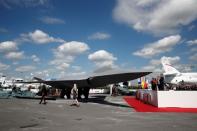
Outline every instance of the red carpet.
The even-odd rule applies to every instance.
[[[134,97],[124,97],[125,101],[138,112],[176,112],[191,113],[197,113],[197,108],[179,108],[175,107],[161,108],[156,107],[151,105],[145,104],[142,102],[138,100]]]

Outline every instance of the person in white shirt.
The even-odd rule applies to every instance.
[[[77,84],[74,84],[73,89],[72,87],[71,93],[73,96],[74,101],[73,102],[71,105],[72,106],[80,106],[78,100],[77,101],[78,91]]]

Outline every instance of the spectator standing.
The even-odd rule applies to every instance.
[[[80,106],[78,100],[77,101],[78,92],[77,85],[75,83],[71,91],[71,93],[73,96],[74,101],[73,102],[71,105],[71,106],[75,106],[79,107]]]

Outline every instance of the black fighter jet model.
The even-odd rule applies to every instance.
[[[66,95],[68,99],[70,99],[71,91],[72,88],[74,84],[77,84],[78,92],[78,98],[80,99],[82,94],[83,95],[85,96],[85,99],[88,99],[89,93],[90,88],[95,88],[102,87],[107,85],[112,84],[129,81],[132,80],[142,77],[151,73],[153,72],[123,72],[121,73],[107,73],[98,75],[93,75],[89,77],[80,79],[62,80],[45,80],[35,77],[33,78],[37,80],[38,81],[34,81],[22,82],[25,83],[41,83],[49,85],[55,88],[57,88],[62,89],[60,97],[62,97],[62,98]]]

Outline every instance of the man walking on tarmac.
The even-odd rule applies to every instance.
[[[42,104],[46,104],[46,98],[45,98],[47,95],[47,90],[45,85],[43,85],[41,91],[42,95],[41,93],[42,96],[40,101],[39,104],[41,104],[44,99],[44,103]]]
[[[78,92],[77,85],[75,83],[71,91],[71,93],[73,96],[74,101],[73,102],[71,105],[71,106],[75,106],[79,107],[80,106],[78,100],[77,101]]]

